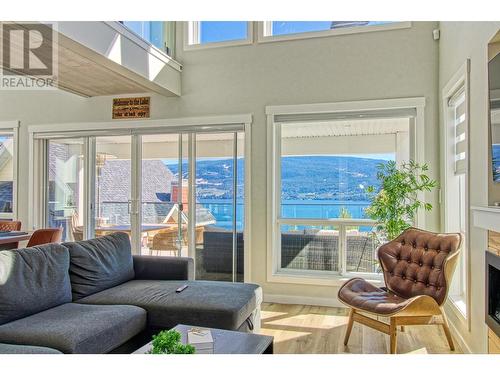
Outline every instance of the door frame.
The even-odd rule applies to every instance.
[[[11,121],[0,121],[0,134],[8,135],[12,137],[12,152],[13,150],[12,159],[12,178],[13,176],[12,185],[12,213],[0,213],[0,219],[17,220],[18,218],[18,206],[17,202],[18,192],[18,183],[19,169],[18,164],[19,160],[19,146],[18,148],[19,130],[20,122],[15,120]]]
[[[252,114],[192,117],[150,120],[137,120],[98,122],[83,122],[34,125],[28,126],[29,140],[29,156],[28,227],[32,229],[40,228],[43,224],[45,219],[45,198],[46,186],[45,182],[47,150],[45,141],[49,139],[75,137],[94,137],[102,135],[131,135],[132,167],[131,173],[132,181],[142,181],[141,166],[137,161],[142,154],[141,134],[156,132],[172,133],[177,131],[192,132],[206,130],[208,126],[212,132],[227,131],[230,126],[243,126],[245,137],[244,163],[245,174],[244,203],[245,207],[244,220],[244,282],[251,282],[251,175],[251,136]],[[131,192],[133,219],[141,221],[137,198],[141,193],[140,183],[132,183]],[[137,249],[140,243],[140,227],[136,224],[132,225],[134,242],[133,249]],[[84,219],[87,224],[93,209],[88,203],[88,196],[85,208]],[[85,189],[89,191],[91,177],[88,173],[85,177]],[[89,155],[93,152],[91,148],[94,142],[89,142],[84,151]],[[194,152],[190,145],[190,155]]]

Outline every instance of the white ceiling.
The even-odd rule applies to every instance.
[[[409,129],[409,118],[389,118],[387,119],[357,119],[341,120],[326,122],[302,123],[284,124],[282,127],[282,137],[287,138],[333,137],[367,135],[371,135],[394,134],[398,132],[407,132]]]
[[[138,74],[100,55],[96,52],[59,33],[57,36],[57,45],[58,57],[57,68],[58,88],[83,96],[88,97],[107,95],[138,94],[152,91],[167,96],[177,96],[158,85],[145,79]],[[23,51],[22,46],[13,39],[11,46],[14,55],[22,55]],[[3,35],[4,43],[8,35]]]

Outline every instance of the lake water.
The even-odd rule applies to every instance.
[[[342,209],[346,209],[349,213],[351,217],[356,219],[367,218],[364,211],[370,204],[366,201],[346,201],[324,200],[289,200],[282,202],[282,218],[289,218],[323,219],[334,218],[338,218]],[[228,229],[232,229],[232,220],[233,214],[232,205],[232,201],[228,199],[200,199],[199,203],[210,211],[217,221],[216,226]],[[238,230],[242,230],[243,226],[244,208],[243,202],[237,202],[236,218]]]

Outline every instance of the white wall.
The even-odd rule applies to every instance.
[[[277,284],[266,282],[266,211],[270,204],[266,199],[266,128],[265,105],[297,104],[423,96],[427,101],[425,112],[425,156],[430,168],[432,177],[439,178],[437,93],[438,89],[438,43],[432,39],[432,30],[438,26],[433,22],[415,22],[411,28],[407,29],[232,47],[218,48],[184,52],[179,47],[177,59],[183,64],[182,93],[181,98],[168,98],[152,95],[152,118],[251,113],[255,116],[252,128],[252,272],[252,280],[262,285],[266,295],[307,296],[311,302],[318,300],[335,303],[336,287]],[[111,120],[111,97],[84,99],[64,93],[47,93],[23,94],[0,92],[0,120],[21,119],[20,144],[20,174],[19,217],[23,222],[27,222],[28,144],[26,127],[31,124],[68,121]],[[435,209],[427,218],[428,229],[439,229],[439,210]],[[178,46],[182,46],[182,27],[178,23]],[[437,192],[427,196],[437,208]]]
[[[441,35],[439,53],[439,93],[469,57],[471,61],[470,82],[470,119],[469,123],[470,163],[470,205],[486,205],[488,201],[488,184],[490,167],[488,163],[488,155],[490,148],[488,141],[488,117],[487,44],[500,27],[500,22],[440,22]],[[484,285],[485,275],[484,256],[487,245],[486,231],[472,226],[470,231],[471,257],[470,261],[471,281],[471,329],[464,327],[454,315],[450,314],[451,323],[457,328],[468,346],[475,353],[486,352],[487,346],[486,326],[484,322]],[[441,115],[440,126],[445,126]]]

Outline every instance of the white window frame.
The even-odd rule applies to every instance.
[[[253,22],[249,21],[247,23],[247,35],[245,39],[232,40],[228,41],[215,42],[205,43],[200,43],[199,40],[200,39],[199,28],[200,21],[185,21],[183,27],[183,31],[184,51],[198,50],[203,49],[226,47],[246,45],[249,45],[253,43]]]
[[[35,229],[42,227],[46,217],[45,213],[46,175],[47,139],[86,136],[110,135],[114,134],[127,135],[132,135],[132,159],[137,160],[136,155],[141,155],[140,142],[139,136],[144,133],[150,134],[154,131],[161,132],[176,132],[187,127],[198,128],[211,128],[216,132],[219,128],[222,132],[232,125],[243,125],[245,137],[244,146],[244,176],[245,180],[244,195],[244,282],[252,282],[251,263],[252,236],[251,231],[252,210],[251,203],[251,176],[252,172],[251,157],[251,129],[253,118],[252,114],[235,114],[229,115],[177,118],[151,120],[130,120],[125,123],[113,121],[107,122],[69,123],[34,125],[29,126],[29,173],[28,212],[28,228]],[[89,141],[85,148],[86,155],[95,154],[95,141]],[[133,163],[131,174],[136,180],[140,180],[140,166]],[[84,214],[84,220],[91,216],[93,208],[86,206]],[[90,186],[91,176],[86,175],[84,183]],[[191,141],[189,153],[194,156],[194,145]],[[93,192],[87,189],[88,196],[94,196]],[[135,196],[140,197],[140,191],[136,191]],[[131,211],[141,211],[132,206]],[[138,249],[140,244],[136,243],[133,248]],[[139,237],[136,232],[135,238],[138,242]],[[90,163],[89,156],[85,160]],[[140,190],[141,183],[137,186]],[[37,137],[43,134],[43,138]],[[189,170],[194,171],[194,167]],[[90,202],[89,198],[85,199]]]
[[[148,41],[144,39],[133,31],[121,23],[117,21],[104,21],[104,24],[116,31],[122,35],[130,41],[151,54],[157,58],[164,63],[170,66],[176,70],[180,72],[183,68],[181,64],[175,60],[173,56],[169,56],[166,52],[160,49],[153,45]]]
[[[448,177],[455,174],[455,116],[453,108],[450,108],[449,101],[457,92],[463,88],[465,96],[465,130],[466,152],[465,191],[465,240],[462,245],[461,254],[455,273],[459,272],[463,272],[460,279],[462,284],[464,295],[462,299],[455,300],[450,294],[446,304],[457,319],[457,321],[469,331],[471,326],[470,312],[471,308],[471,294],[470,290],[471,286],[470,253],[470,223],[469,190],[470,183],[469,178],[470,163],[469,158],[469,121],[470,107],[469,103],[470,83],[469,79],[470,69],[470,61],[468,58],[465,62],[449,81],[442,90],[443,125],[440,130],[441,136],[441,157],[442,219],[442,227],[445,232],[456,230],[450,228],[450,224],[447,218],[456,216],[458,207],[449,200],[448,194],[450,187]],[[458,305],[465,303],[465,313]]]
[[[281,197],[280,176],[281,139],[279,134],[280,124],[274,120],[276,115],[296,115],[359,111],[415,109],[416,115],[410,130],[410,157],[420,164],[424,163],[424,137],[425,97],[407,98],[346,102],[295,105],[266,106],[268,143],[267,147],[267,199],[268,203],[267,222],[267,282],[338,286],[353,275],[360,276],[378,285],[383,285],[382,275],[370,273],[355,273],[321,272],[304,270],[296,271],[280,269],[280,251],[278,238],[280,231],[280,226],[296,219],[279,219]],[[372,224],[372,220],[351,219],[309,220],[299,218],[300,224],[313,225],[340,225],[339,238],[339,243],[345,240],[345,226]],[[425,227],[425,214],[424,210],[419,210],[416,219],[416,226]],[[345,269],[345,256],[339,254],[341,268]],[[418,194],[421,199],[424,195]]]
[[[19,121],[0,121],[0,134],[7,134],[12,136],[13,142],[13,158],[12,162],[13,166],[13,180],[12,213],[0,213],[0,219],[17,220],[18,216],[18,207],[17,203],[18,191],[18,141]]]
[[[257,42],[262,43],[295,40],[324,37],[336,36],[372,32],[394,30],[409,28],[412,26],[412,22],[408,21],[390,23],[386,24],[367,26],[358,26],[335,29],[320,31],[306,32],[283,35],[269,35],[269,32],[272,28],[272,21],[258,22],[258,31]]]

